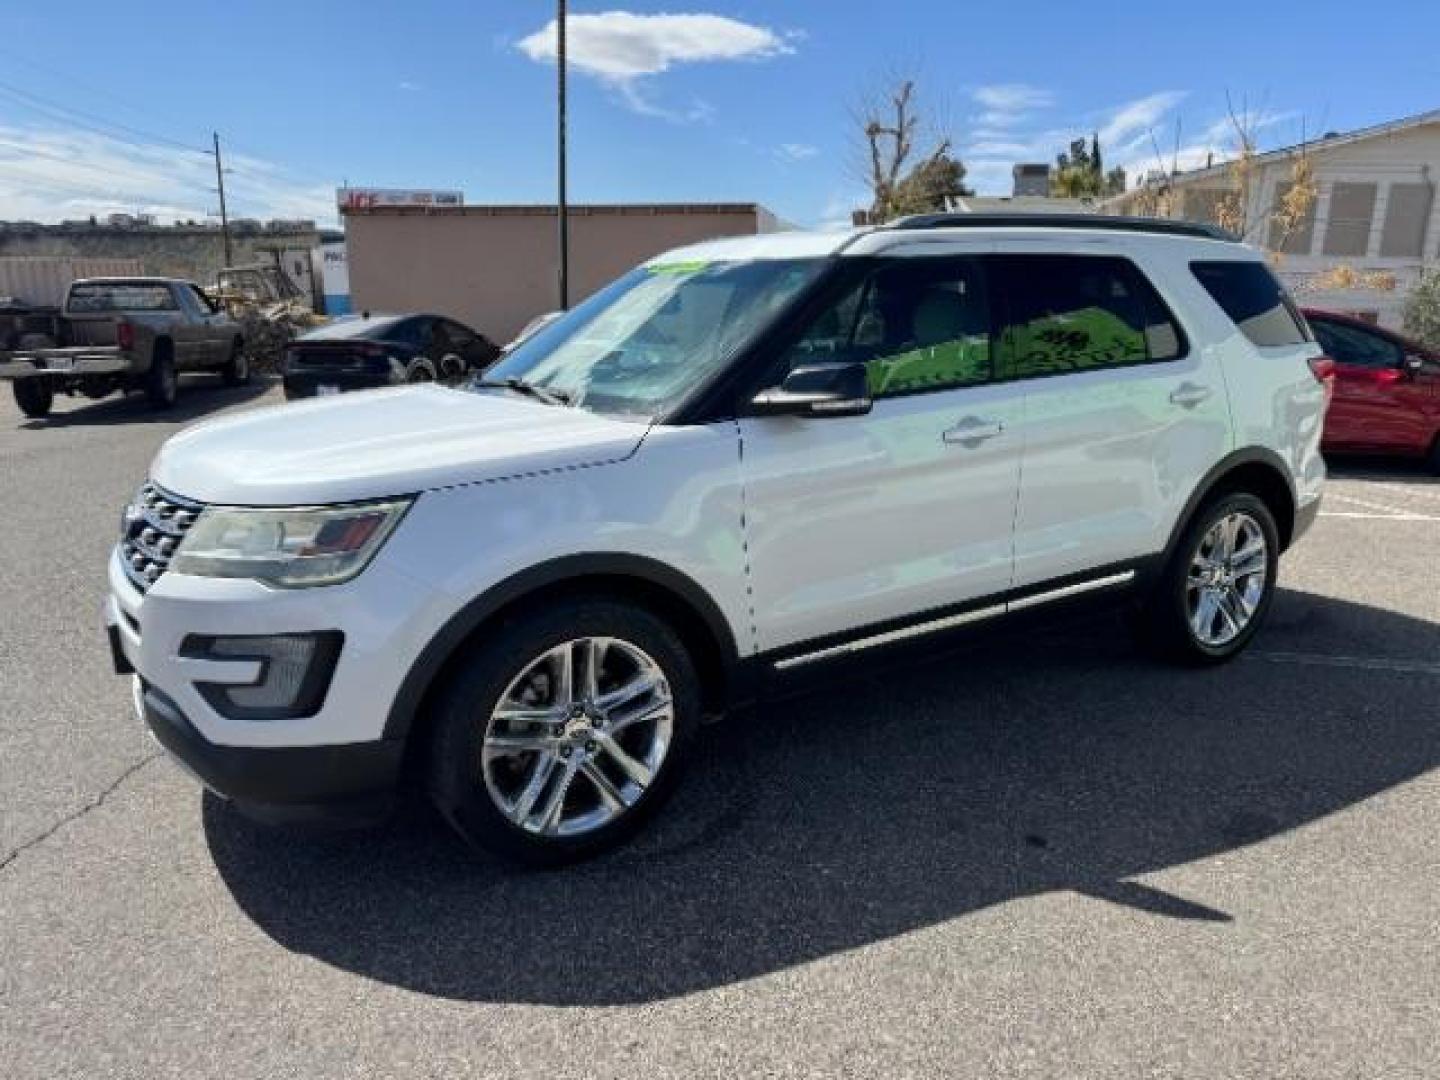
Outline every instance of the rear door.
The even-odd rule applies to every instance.
[[[1080,584],[1128,572],[1123,565],[1162,550],[1177,515],[1202,477],[1228,451],[1230,434],[1225,385],[1217,360],[1192,347],[1183,327],[1146,273],[1129,257],[1094,245],[1046,251],[1040,244],[995,257],[993,280],[1002,322],[996,350],[996,375],[1024,394],[1023,461],[1015,528],[1015,583],[1018,588],[1074,577]]]
[[[993,385],[989,312],[984,265],[974,255],[893,256],[879,261],[821,312],[783,353],[772,378],[803,364],[846,360],[866,362],[874,405],[870,415],[832,418],[745,417],[740,420],[748,547],[758,645],[762,651],[793,648],[833,635],[859,636],[868,628],[912,620],[1006,590],[1012,581],[1011,532],[1019,473],[1019,400],[1013,387]]]
[[[1314,316],[1309,322],[1325,353],[1336,362],[1334,394],[1326,420],[1326,447],[1331,449],[1414,454],[1427,451],[1435,426],[1433,384],[1424,371],[1414,375],[1405,368],[1406,351],[1403,345],[1388,335],[1363,329],[1351,323]]]

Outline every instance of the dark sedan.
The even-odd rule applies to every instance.
[[[453,381],[486,368],[498,357],[501,349],[483,335],[451,319],[430,314],[372,315],[367,313],[341,319],[301,335],[286,346],[282,367],[285,395],[292,399],[352,390],[427,381]]]

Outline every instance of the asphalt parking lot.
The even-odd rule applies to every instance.
[[[1175,671],[1140,657],[1108,618],[784,702],[704,733],[699,762],[674,804],[637,843],[607,858],[559,873],[518,872],[467,852],[419,808],[376,833],[272,831],[246,822],[161,758],[130,712],[127,682],[111,674],[99,622],[105,563],[122,507],[162,439],[207,412],[278,401],[275,389],[218,390],[198,384],[163,418],[134,400],[64,403],[48,422],[30,422],[0,401],[0,612],[0,1072],[7,1077],[658,1076],[1436,1076],[1440,1044],[1440,480],[1401,466],[1341,464],[1315,531],[1282,563],[1283,593],[1248,656],[1220,671]]]

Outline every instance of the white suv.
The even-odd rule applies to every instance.
[[[107,616],[119,669],[135,672],[135,705],[161,743],[212,789],[260,815],[373,817],[414,777],[464,836],[515,858],[555,862],[591,853],[630,833],[674,785],[700,717],[918,643],[934,649],[960,632],[1095,601],[1126,605],[1147,641],[1193,663],[1228,660],[1254,636],[1274,593],[1278,555],[1310,525],[1320,505],[1326,360],[1259,253],[1198,226],[1126,219],[953,215],[842,234],[778,234],[706,243],[655,258],[532,335],[483,378],[463,387],[415,386],[250,412],[193,428],[171,439],[155,460],[110,562]]]

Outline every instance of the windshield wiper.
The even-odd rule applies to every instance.
[[[548,388],[513,376],[499,380],[477,380],[471,385],[483,389],[507,389],[536,399],[551,405],[568,406],[571,402],[571,396],[566,392]]]

